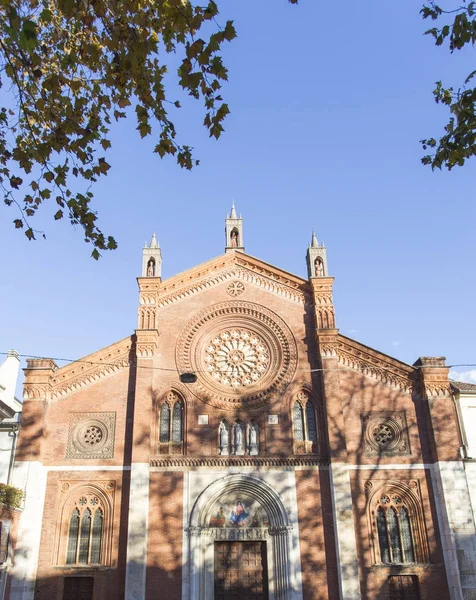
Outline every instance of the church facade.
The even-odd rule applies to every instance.
[[[326,249],[313,237],[307,252],[308,280],[298,277],[244,253],[243,223],[233,207],[226,221],[226,247],[224,255],[163,281],[161,277],[162,254],[155,238],[144,248],[139,290],[138,327],[133,335],[62,368],[46,358],[27,361],[22,424],[18,445],[14,482],[27,491],[9,590],[11,600],[150,600],[333,599],[450,600],[476,598],[476,562],[475,529],[457,419],[443,357],[423,357],[411,366],[341,335],[336,327],[332,278],[328,272]]]

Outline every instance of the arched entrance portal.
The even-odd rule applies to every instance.
[[[207,600],[227,597],[228,589],[234,598],[232,590],[239,590],[251,597],[275,600],[297,600],[302,598],[300,579],[297,575],[300,570],[299,558],[296,532],[297,525],[293,525],[278,493],[264,480],[254,475],[234,474],[221,477],[204,489],[193,506],[187,530],[188,590],[184,597],[195,600]],[[250,590],[255,590],[256,597],[249,594]]]

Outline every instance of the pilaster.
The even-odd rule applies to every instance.
[[[135,382],[132,433],[131,473],[129,502],[125,596],[126,600],[145,600],[146,584],[150,476],[150,431],[154,356],[158,347],[159,334],[154,323],[154,328],[136,330],[136,354],[135,365],[131,368],[135,369]]]
[[[337,342],[338,330],[335,326],[335,315],[332,295],[333,277],[312,277],[310,281],[314,299],[316,336],[320,360],[323,396],[325,406],[330,466],[329,465],[332,500],[334,529],[336,545],[339,597],[343,600],[357,600],[361,598],[352,496],[345,432],[345,423],[339,379],[339,369],[337,351]]]
[[[432,480],[449,589],[452,600],[471,600],[476,597],[476,531],[471,509],[471,500],[464,465],[459,455],[460,442],[457,425],[457,418],[452,400],[448,376],[449,369],[445,364],[445,357],[422,357],[413,365],[418,369],[419,381],[419,401],[427,402],[434,462],[432,473]]]
[[[34,600],[35,588],[46,487],[46,471],[42,462],[42,439],[48,439],[44,435],[45,422],[51,390],[51,380],[58,366],[51,359],[29,359],[25,370],[24,399],[22,414],[22,424],[19,435],[12,484],[25,491],[24,508],[19,522],[18,535],[19,542],[15,552],[10,595],[10,600]]]

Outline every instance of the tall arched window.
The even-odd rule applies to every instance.
[[[407,505],[404,495],[394,492],[380,494],[376,504],[375,517],[380,562],[387,564],[399,564],[412,563],[416,562],[415,553],[415,544],[411,511]]]
[[[309,453],[314,453],[318,452],[318,434],[315,408],[312,401],[309,397],[307,393],[303,391],[298,394],[293,405],[292,413],[293,431],[294,453],[298,454]]]
[[[159,411],[159,453],[164,454],[183,454],[184,426],[184,403],[177,393],[170,391],[166,396],[166,398]]]
[[[71,512],[69,520],[67,545],[66,550],[66,559],[65,561],[67,565],[88,565],[101,564],[102,560],[102,542],[104,531],[103,519],[104,511],[100,497],[90,494],[79,496],[75,503],[75,507]]]

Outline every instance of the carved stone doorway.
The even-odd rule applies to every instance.
[[[268,600],[268,581],[266,547],[266,542],[259,541],[255,542],[233,542],[214,542],[214,562],[215,566],[214,587],[214,600]]]

